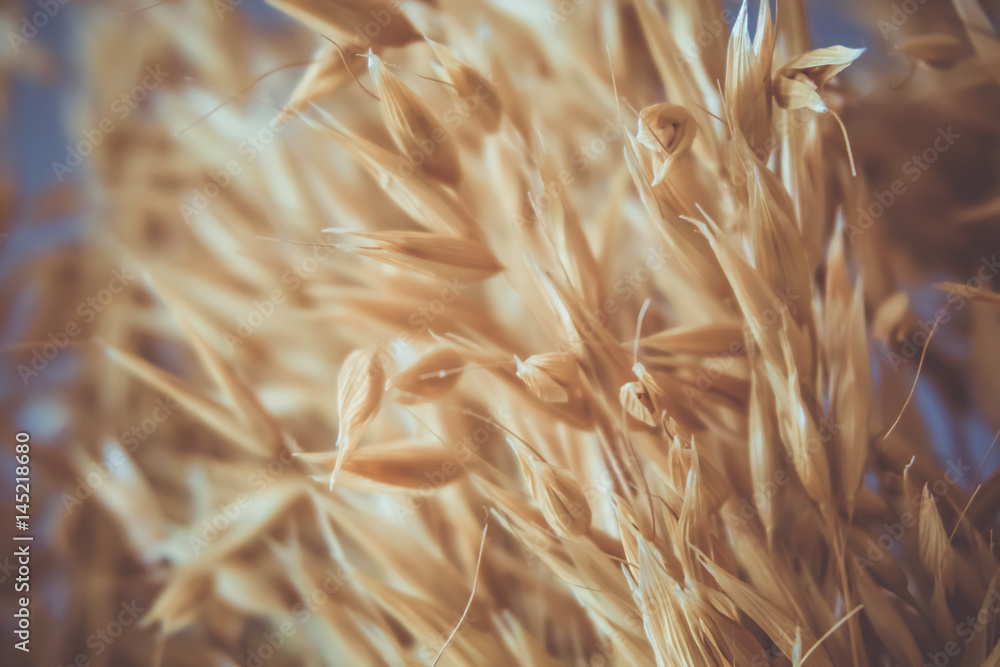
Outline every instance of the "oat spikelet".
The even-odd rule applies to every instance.
[[[576,362],[571,355],[564,353],[543,353],[530,356],[523,362],[515,355],[516,374],[524,383],[533,394],[542,400],[557,403],[564,403],[569,400],[568,389],[573,389],[573,383],[577,376]]]
[[[592,511],[585,495],[574,477],[567,471],[539,459],[522,444],[509,437],[508,442],[517,454],[521,464],[522,472],[528,482],[529,489],[539,506],[547,522],[558,532],[566,535],[575,536],[583,535],[589,530],[592,519]]]
[[[776,75],[775,88],[776,101],[783,108],[792,110],[806,108],[823,114],[829,110],[821,95],[822,87],[862,55],[865,49],[854,49],[841,46],[835,46],[807,52],[785,64]]]
[[[770,136],[771,114],[771,64],[774,47],[774,29],[771,19],[769,3],[761,3],[753,42],[750,41],[748,30],[748,8],[745,0],[736,19],[728,48],[725,87],[726,106],[731,123],[754,150],[762,150]]]
[[[448,448],[434,443],[415,441],[407,441],[396,443],[386,443],[357,449],[343,460],[337,473],[337,487],[376,492],[396,491],[400,489],[417,489],[431,477],[438,479],[438,474],[444,483],[453,483],[465,477],[466,469],[457,462]],[[296,456],[300,459],[334,471],[339,453],[303,453]]]
[[[370,53],[368,57],[368,68],[380,99],[380,106],[386,127],[405,159],[410,160],[428,174],[448,185],[457,185],[462,175],[459,154],[455,146],[456,140],[422,100],[397,75],[393,73],[379,57]]]
[[[655,426],[657,422],[656,415],[656,407],[653,402],[649,390],[639,381],[633,381],[624,384],[620,389],[619,396],[619,401],[628,414],[651,426]]]
[[[681,105],[662,103],[642,109],[640,113],[640,120],[636,139],[653,154],[654,177],[651,185],[656,186],[665,179],[672,169],[676,167],[691,148],[697,134],[697,127],[690,113]]]
[[[459,98],[472,107],[474,116],[485,132],[490,133],[496,132],[503,117],[503,105],[494,83],[476,69],[457,58],[447,46],[434,42],[429,42],[444,67],[435,67],[444,73],[447,78],[454,86]]]
[[[374,353],[357,350],[349,355],[341,368],[338,380],[338,404],[339,418],[338,435],[336,444],[337,454],[336,462],[330,477],[330,486],[332,490],[336,475],[346,458],[357,445],[363,432],[378,413],[383,393],[383,371]]]
[[[423,232],[353,232],[332,228],[323,231],[370,241],[375,245],[342,246],[349,251],[372,258],[399,268],[441,278],[474,281],[486,280],[504,269],[486,247],[475,241]]]
[[[400,397],[400,402],[410,402],[414,400],[435,400],[447,394],[458,382],[465,364],[465,359],[451,347],[439,346],[424,353],[410,368],[390,378],[388,385],[414,397]]]
[[[922,491],[919,515],[919,529],[918,533],[919,545],[919,555],[929,573],[936,577],[943,577],[950,579],[949,567],[950,563],[950,550],[948,536],[937,508],[935,498],[931,496],[929,487],[925,485]]]
[[[421,39],[420,35],[405,15],[400,13],[398,3],[392,7],[396,11],[389,12],[389,5],[376,0],[268,0],[273,4],[288,13],[316,27],[319,33],[323,33],[333,28],[337,35],[367,44],[373,40],[380,45],[389,46],[401,46]],[[369,28],[366,34],[365,27],[374,20],[380,29],[374,31]],[[371,37],[373,31],[375,36]]]

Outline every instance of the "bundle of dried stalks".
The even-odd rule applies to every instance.
[[[39,455],[57,529],[48,562],[68,600],[38,610],[49,627],[39,664],[62,664],[82,654],[95,665],[917,665],[1000,665],[995,522],[1000,476],[984,478],[952,442],[934,443],[912,397],[914,383],[940,383],[951,396],[936,409],[955,415],[978,409],[998,428],[997,296],[985,278],[974,291],[963,282],[997,246],[960,251],[954,226],[996,239],[995,181],[971,202],[952,175],[925,169],[911,195],[893,191],[894,167],[911,158],[894,139],[922,127],[963,126],[992,145],[955,145],[952,165],[996,155],[1000,43],[975,0],[954,0],[938,21],[913,22],[897,56],[912,61],[913,76],[891,92],[882,72],[864,70],[858,86],[888,91],[863,94],[842,81],[863,51],[843,46],[812,48],[802,0],[737,11],[719,0],[594,0],[584,3],[340,0],[273,0],[300,23],[264,30],[224,1],[166,3],[110,21],[97,9],[82,14],[80,30],[88,73],[78,122],[91,128],[151,70],[166,73],[88,158],[102,198],[91,214],[93,245],[72,259],[74,274],[54,274],[58,256],[30,268],[47,297],[19,355],[108,282],[107,257],[137,278],[88,321],[76,343],[81,379],[61,385],[79,438]],[[929,354],[928,329],[904,292],[939,281],[954,338],[971,337],[976,365]],[[133,599],[145,610],[136,626],[109,643],[87,642]],[[925,192],[955,194],[921,211]],[[923,330],[916,356],[902,351]]]

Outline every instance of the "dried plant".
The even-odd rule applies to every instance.
[[[230,1],[161,3],[139,12],[80,11],[78,30],[87,75],[76,122],[94,128],[153,70],[163,79],[112,125],[84,167],[100,200],[88,209],[88,243],[76,253],[52,254],[24,269],[44,298],[22,344],[6,351],[21,369],[48,334],[72,318],[83,326],[67,352],[82,364],[55,394],[70,423],[34,454],[53,534],[41,565],[63,593],[58,604],[36,598],[37,664],[263,665],[1000,665],[1000,586],[993,534],[1000,482],[956,442],[935,440],[919,386],[940,387],[939,411],[1000,427],[995,276],[1000,43],[977,0],[931,3],[901,30],[893,59],[907,77],[856,61],[864,51],[839,45],[813,48],[802,0],[729,8],[720,0],[641,0],[541,3],[272,0],[294,20],[263,28]],[[109,262],[132,279],[89,319],[77,307],[109,284]],[[951,169],[922,169],[898,191],[912,149],[931,147]],[[144,611],[119,639],[93,640],[132,600]],[[935,345],[939,337],[972,344],[974,365]],[[928,318],[912,287],[943,307]],[[891,16],[893,4],[874,3],[871,17]]]

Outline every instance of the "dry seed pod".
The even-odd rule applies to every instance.
[[[775,394],[781,439],[784,443],[793,468],[801,480],[808,494],[825,513],[832,507],[832,485],[826,445],[820,435],[816,424],[808,408],[808,403],[802,394],[797,373],[792,372],[784,384]],[[771,373],[771,387],[779,387],[777,378]]]
[[[418,165],[428,174],[449,185],[456,186],[461,179],[461,165],[454,138],[416,94],[388,69],[378,56],[369,53],[368,58],[369,71],[376,86],[384,121],[391,136],[411,166]]]
[[[629,414],[651,426],[655,426],[657,422],[655,416],[655,408],[648,392],[641,382],[628,382],[621,387],[619,396],[621,404]]]
[[[444,67],[433,66],[439,71],[443,69],[443,73],[454,86],[456,91],[467,108],[471,108],[473,114],[487,133],[493,133],[498,129],[503,113],[503,106],[494,84],[472,67],[455,58],[446,46],[433,42],[429,42]]]
[[[441,484],[448,484],[464,477],[468,470],[457,461],[453,450],[438,444],[419,441],[402,441],[402,442],[371,446],[359,449],[344,462],[339,472],[342,478],[339,483],[340,488],[366,487],[357,483],[353,478],[364,480],[372,490],[383,492],[395,488],[417,489],[431,477],[442,480]],[[328,469],[336,464],[330,453],[304,453],[296,457]]]
[[[789,111],[793,111],[806,108],[821,114],[829,112],[840,127],[844,140],[852,175],[856,175],[856,168],[846,128],[837,113],[830,110],[821,94],[822,89],[830,80],[847,67],[863,53],[865,49],[852,49],[841,46],[834,46],[805,53],[785,65],[776,76],[774,84],[774,98],[779,106]]]
[[[808,52],[792,60],[779,70],[775,82],[775,99],[782,108],[790,110],[809,108],[821,114],[829,110],[820,93],[823,86],[857,59],[865,49],[853,49],[841,46],[835,46]]]
[[[632,369],[638,381],[627,383],[621,387],[619,397],[621,403],[629,414],[652,426],[656,425],[664,392],[652,376],[641,363],[636,362]]]
[[[726,112],[732,127],[737,128],[755,152],[766,150],[771,127],[771,82],[770,78],[774,45],[774,26],[771,19],[770,8],[767,2],[761,5],[753,40],[749,38],[747,4],[743,3],[733,29],[727,52],[725,87]]]
[[[735,604],[737,608],[755,621],[774,641],[786,655],[791,655],[794,650],[796,628],[800,627],[798,623],[754,588],[728,572],[716,562],[710,561],[704,553],[698,552],[699,560],[714,578],[722,590]],[[821,644],[812,655],[812,659],[804,664],[812,666],[832,666],[832,662]],[[817,643],[816,637],[806,629],[806,642],[811,646]]]
[[[950,567],[950,550],[949,539],[936,505],[936,500],[931,495],[928,485],[925,484],[922,491],[919,513],[918,538],[918,547],[920,559],[927,571],[935,577],[942,576],[949,584],[951,580]]]
[[[776,448],[780,446],[774,436],[772,413],[774,409],[772,396],[766,389],[766,380],[759,371],[753,370],[751,376],[751,391],[748,411],[750,475],[755,492],[764,491],[764,493],[755,493],[754,502],[767,535],[769,543],[772,541],[785,494],[781,485],[771,485],[779,473],[786,474],[779,467],[779,457]]]
[[[717,323],[713,324],[675,327],[644,337],[640,341],[641,346],[651,348],[656,351],[673,355],[691,355],[707,357],[714,354],[740,357],[745,355],[745,349],[742,344],[743,336],[740,325],[735,323]]]
[[[655,398],[663,394],[663,390],[642,363],[637,362],[633,365],[632,369],[639,382],[650,392],[653,398]]]
[[[545,353],[531,356],[523,362],[516,356],[514,357],[517,375],[534,395],[545,401],[559,403],[568,402],[569,396],[566,387],[570,386],[576,375],[576,363],[571,355],[563,353]]]
[[[543,514],[552,527],[574,536],[585,534],[591,528],[592,512],[584,493],[570,473],[563,469],[539,461],[533,462],[541,494],[539,501]]]
[[[338,455],[330,480],[331,489],[335,477],[348,453],[355,447],[362,433],[375,417],[379,409],[383,392],[382,371],[373,353],[356,350],[349,355],[342,366],[338,380],[338,402],[340,418],[337,443]]]
[[[623,568],[634,600],[641,609],[657,665],[690,665],[711,664],[699,651],[700,647],[689,631],[686,607],[681,605],[675,591],[680,587],[667,566],[663,553],[639,534],[636,543],[636,559],[638,567],[634,569]]]
[[[404,403],[413,402],[417,399],[432,400],[439,398],[451,390],[460,378],[465,361],[452,347],[437,347],[426,352],[408,369],[390,379],[388,384],[413,397],[402,396],[399,400]]]
[[[652,152],[654,172],[653,187],[661,182],[680,158],[689,150],[697,134],[697,126],[691,114],[682,106],[666,103],[660,103],[642,108],[636,139]]]
[[[65,608],[92,614],[116,613],[117,596],[147,594],[150,573],[167,602],[166,633],[192,622],[196,635],[246,636],[259,618],[283,618],[284,606],[326,584],[323,569],[344,562],[369,562],[322,610],[326,627],[302,647],[349,665],[411,654],[410,640],[454,629],[444,663],[539,665],[576,661],[594,641],[614,638],[614,661],[626,665],[751,665],[759,656],[810,667],[824,651],[834,665],[908,663],[952,640],[997,569],[991,534],[999,476],[967,503],[967,483],[949,490],[917,530],[886,552],[876,536],[914,503],[881,481],[895,476],[913,453],[920,459],[907,469],[917,494],[925,481],[945,484],[935,456],[979,429],[927,429],[913,408],[897,437],[878,437],[920,374],[916,360],[893,376],[865,318],[889,295],[935,276],[968,277],[962,251],[967,232],[938,222],[983,220],[997,205],[986,190],[961,188],[954,207],[944,182],[990,185],[989,169],[961,169],[971,155],[996,144],[989,120],[998,115],[983,81],[996,74],[995,36],[972,15],[982,0],[955,0],[945,25],[922,13],[906,30],[949,30],[983,57],[959,61],[946,78],[926,70],[902,91],[895,103],[876,77],[844,95],[873,181],[891,177],[926,138],[918,129],[952,122],[976,136],[951,154],[848,252],[859,196],[874,190],[846,176],[824,117],[779,111],[771,124],[770,36],[781,33],[777,65],[808,50],[804,2],[782,3],[782,27],[753,31],[757,49],[711,5],[688,0],[592,4],[590,18],[546,30],[513,3],[406,2],[405,9],[450,48],[471,45],[496,72],[510,127],[488,135],[485,103],[453,132],[464,172],[460,189],[420,170],[400,176],[400,154],[349,72],[369,62],[351,55],[359,46],[327,31],[343,45],[307,74],[291,103],[308,131],[290,130],[188,229],[175,219],[184,175],[218,170],[244,109],[224,111],[193,129],[190,141],[166,141],[175,118],[206,94],[185,88],[147,106],[115,140],[94,147],[95,175],[125,209],[92,243],[80,244],[162,273],[180,297],[162,303],[118,297],[78,340],[111,339],[123,348],[111,368],[82,355],[83,392],[73,379],[64,401],[89,433],[146,423],[154,394],[175,398],[184,409],[93,492],[105,511],[73,511],[59,520],[64,538],[78,533],[121,534],[80,559],[81,575],[97,575],[104,598],[82,576]],[[270,460],[287,435],[309,438],[336,428],[334,383],[325,377],[359,340],[422,339],[413,361],[440,344],[461,354],[462,371],[408,378],[419,393],[438,390],[472,368],[503,368],[464,379],[438,405],[421,405],[419,427],[402,410],[383,415],[350,451],[328,451],[316,471],[326,480],[342,453],[336,494],[315,493],[304,466],[291,466],[282,449],[280,481],[268,485],[219,541],[192,555],[190,535],[246,490],[248,466]],[[199,3],[181,3],[130,16],[128,30],[98,31],[95,94],[80,105],[85,128],[125,88],[138,64],[182,55],[208,87],[230,90],[272,65],[291,63],[290,78],[307,55],[305,30],[263,39],[250,22],[217,19]],[[271,226],[263,212],[296,203],[294,215],[282,216],[280,237],[301,238],[321,220],[335,219],[373,237],[348,244],[410,274],[359,259],[360,271],[331,261],[319,278],[284,292],[294,302],[241,342],[223,332],[245,317],[247,296],[272,294],[276,277],[302,252],[272,244],[240,244]],[[562,465],[591,500],[593,481],[607,479],[586,539],[559,539],[538,505],[547,500],[540,465],[527,463],[538,500],[507,489],[519,482],[491,455],[488,432],[471,415],[503,398],[504,424],[537,443],[536,459]],[[948,336],[972,336],[971,354],[943,348],[925,367],[950,419],[1000,403],[987,371],[996,357],[983,354],[998,318],[974,303]],[[21,339],[29,355],[40,336],[68,322],[53,306],[71,307],[105,287],[104,258],[78,257],[23,263],[47,288]],[[633,131],[586,150],[620,99],[681,101],[699,123],[696,145],[668,156],[675,134],[640,147]],[[636,301],[647,296],[662,309],[655,326],[683,326],[658,339],[633,377],[632,398],[666,433],[636,433],[631,443],[603,393],[628,381],[622,343]],[[530,265],[545,293],[515,271],[444,310],[436,300],[440,280],[414,280],[413,269],[452,279],[478,247],[457,245],[427,261],[455,237]],[[574,339],[571,381],[552,376],[541,401],[512,376],[516,350],[545,350],[552,339]],[[832,488],[830,521],[822,522],[792,469],[780,433],[795,439],[795,454],[825,453]],[[391,67],[448,127],[471,84],[446,58],[434,59],[454,86],[420,81]],[[387,0],[279,0],[329,13],[354,9],[344,27],[367,30],[378,56]],[[165,654],[183,651],[192,663],[218,662],[234,643],[165,638]],[[509,525],[510,539],[479,539],[481,497]],[[525,194],[547,191],[551,205],[533,196],[536,221],[522,228],[505,223]],[[661,242],[671,255],[648,281],[634,255]],[[142,654],[143,634],[126,634],[109,651],[110,664]],[[843,629],[864,577],[884,593]],[[1,232],[32,211],[0,190]],[[392,50],[392,60],[424,72],[427,44]],[[455,446],[434,439],[389,447],[377,435],[442,432]],[[60,455],[37,461],[55,474],[40,477],[73,484],[92,464],[63,475]],[[990,629],[961,649],[965,667],[985,660]],[[383,235],[402,214],[437,237]],[[497,637],[497,614],[524,631],[513,647]],[[741,513],[720,531],[717,507],[722,500]],[[965,250],[991,250],[980,223]],[[460,467],[477,448],[496,465]],[[122,482],[134,467],[155,493]],[[177,48],[160,19],[185,27]],[[174,310],[188,339],[162,326]],[[801,479],[819,489],[825,475],[807,468]],[[940,564],[942,543],[954,580],[948,589]],[[145,504],[165,523],[168,541],[151,524]],[[655,189],[653,159],[671,162]],[[695,559],[703,552],[719,571],[713,579]],[[699,449],[686,431],[702,416]],[[428,489],[460,480],[428,503]],[[631,292],[609,287],[620,270]],[[430,330],[411,315],[428,307]],[[931,191],[940,208],[912,200]],[[513,545],[542,567],[524,567]],[[413,489],[392,503],[383,493]],[[54,443],[89,452],[90,443]]]
[[[574,536],[582,535],[589,530],[592,518],[592,512],[585,495],[574,477],[566,470],[541,460],[522,443],[512,438],[507,438],[508,443],[517,455],[522,471],[528,483],[529,491],[538,504],[547,522],[558,532]]]

